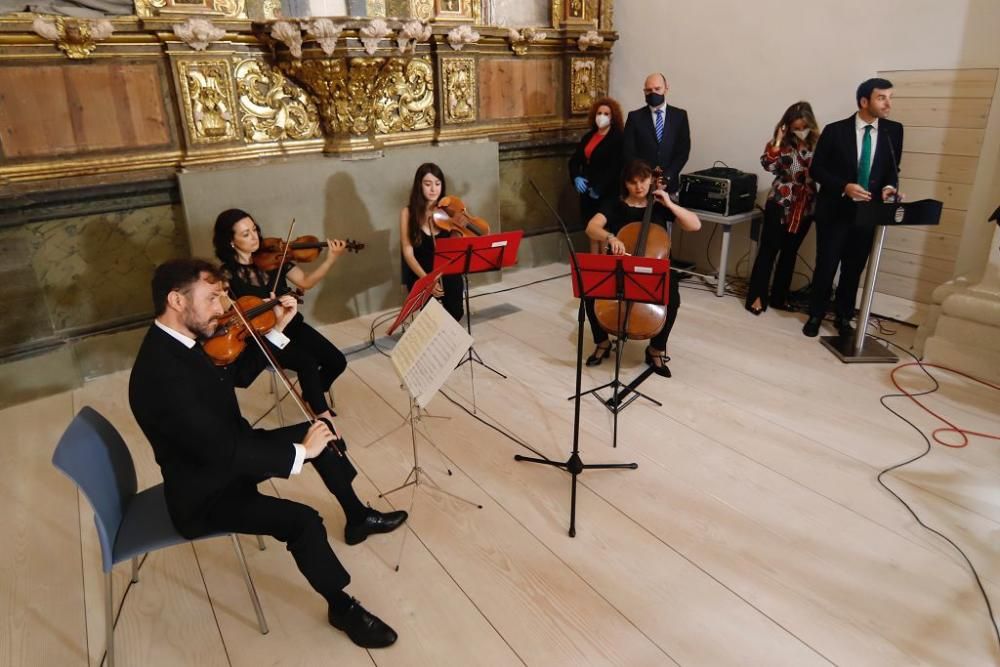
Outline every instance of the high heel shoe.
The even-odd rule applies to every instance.
[[[655,351],[651,348],[647,346],[645,350],[645,362],[652,368],[654,373],[663,377],[671,377],[671,373],[666,364],[670,361],[670,357],[659,351]]]
[[[604,359],[610,356],[611,350],[612,349],[610,343],[608,343],[606,348],[599,344],[596,348],[594,353],[587,358],[585,363],[589,367],[600,365]]]
[[[745,309],[749,312],[758,317],[766,308],[762,303],[755,308],[752,302],[748,301],[745,305]],[[756,298],[754,301],[757,302]]]

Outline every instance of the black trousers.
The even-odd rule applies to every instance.
[[[441,278],[444,294],[439,300],[447,312],[457,321],[461,321],[464,314],[464,281],[461,274],[445,275]],[[411,291],[416,282],[416,277],[412,280],[408,280],[406,286],[408,291]]]
[[[783,208],[770,200],[765,207],[763,227],[758,251],[751,274],[745,306],[750,307],[757,298],[761,299],[762,306],[766,308],[769,303],[785,304],[793,276],[798,250],[808,232],[812,222],[811,218],[802,219],[796,233],[789,233],[787,226],[781,224]],[[770,298],[767,297],[770,282]],[[772,270],[774,275],[772,283]]]
[[[835,316],[842,318],[853,318],[858,286],[871,249],[875,229],[858,226],[853,220],[821,221],[817,220],[817,255],[812,287],[809,311],[810,317],[824,317],[838,266],[840,273],[835,299]]]
[[[679,286],[680,274],[671,269],[670,275],[669,298],[666,310],[666,319],[662,330],[650,340],[650,346],[658,350],[666,350],[667,342],[676,319],[680,303],[680,297]],[[608,340],[609,335],[599,323],[595,313],[594,299],[585,299],[586,312],[595,344],[600,344]]]
[[[252,535],[269,535],[285,543],[298,568],[312,587],[329,602],[335,602],[344,587],[350,583],[350,576],[330,547],[323,521],[318,512],[308,505],[259,493],[257,486],[263,480],[247,478],[236,483],[216,500],[206,518],[207,532],[221,531]],[[326,485],[342,504],[348,523],[362,519],[365,508],[351,487],[352,468],[345,458],[329,450],[310,461]],[[286,427],[291,441],[301,442],[306,430],[305,425]]]
[[[347,360],[343,353],[324,336],[308,324],[300,317],[296,317],[285,329],[284,334],[295,343],[282,350],[272,347],[279,362],[286,368],[297,371],[303,397],[315,414],[321,414],[330,408],[326,400],[326,393],[334,382],[347,368]]]

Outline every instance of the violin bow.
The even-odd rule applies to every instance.
[[[279,262],[277,271],[275,275],[275,281],[273,286],[271,292],[276,294],[278,285],[282,272],[282,267],[284,266],[284,262],[287,255],[292,233],[296,219],[293,217],[290,224],[282,253],[281,261]]]
[[[284,370],[262,339],[262,335],[253,327],[235,302],[232,305],[238,317],[251,335],[273,370],[280,379],[285,389],[293,398],[296,404],[310,423],[315,423],[318,419],[301,395],[293,386]],[[333,423],[329,422],[335,439],[342,439]],[[327,447],[340,456],[347,456],[337,446]]]

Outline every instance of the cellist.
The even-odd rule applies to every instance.
[[[151,445],[162,474],[168,513],[177,530],[188,539],[221,532],[271,536],[285,543],[301,573],[328,604],[328,621],[362,648],[389,647],[396,639],[396,633],[344,591],[351,578],[332,550],[320,514],[307,505],[260,493],[258,483],[273,477],[287,478],[298,474],[308,460],[342,507],[346,518],[345,542],[356,545],[372,534],[393,531],[407,519],[406,512],[381,513],[364,505],[350,486],[354,471],[346,456],[340,455],[330,427],[322,420],[271,430],[253,429],[240,413],[235,388],[248,386],[267,364],[262,348],[250,344],[230,366],[216,367],[196,341],[211,337],[223,312],[223,276],[213,264],[199,259],[175,259],[158,266],[151,281],[155,320],[142,342],[129,381],[129,403],[136,420]],[[281,332],[296,315],[297,303],[288,294],[275,307],[277,323],[268,336],[277,346],[295,347]]]
[[[628,249],[615,235],[627,224],[642,221],[646,210],[653,178],[652,167],[640,160],[634,160],[625,166],[623,173],[624,196],[606,202],[601,211],[594,215],[587,224],[586,233],[589,238],[602,244],[611,254],[618,255],[628,254]],[[665,324],[658,334],[652,337],[645,351],[646,363],[659,375],[668,376],[666,365],[670,358],[666,356],[667,342],[676,318],[680,302],[678,282],[679,274],[671,269],[669,300],[667,306]],[[651,222],[665,228],[669,234],[675,221],[684,231],[698,231],[702,225],[697,215],[673,202],[664,189],[655,189],[652,193],[653,200]],[[596,349],[587,361],[587,365],[597,365],[610,354],[611,346],[608,333],[598,323],[592,299],[588,299],[586,305]]]
[[[433,220],[437,205],[446,194],[446,179],[440,167],[433,163],[424,163],[419,166],[415,174],[407,205],[402,208],[400,214],[400,243],[402,262],[402,277],[407,290],[411,290],[418,279],[433,270],[435,238],[445,234],[437,228]],[[434,295],[454,318],[460,322],[464,314],[463,295],[463,283],[461,275],[444,275],[434,289]]]

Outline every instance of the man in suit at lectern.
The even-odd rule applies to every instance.
[[[629,112],[625,123],[623,137],[623,164],[629,164],[638,158],[653,167],[659,166],[663,169],[667,192],[676,193],[679,188],[679,175],[688,159],[691,145],[689,124],[686,110],[666,105],[665,96],[670,86],[661,72],[648,75],[644,83],[645,106]]]
[[[820,136],[811,167],[811,177],[820,184],[815,215],[817,233],[816,266],[813,278],[808,319],[802,330],[805,336],[816,337],[823,319],[838,266],[840,273],[835,300],[835,325],[840,335],[847,336],[853,332],[851,325],[859,282],[872,245],[874,229],[856,224],[857,203],[875,200],[892,201],[897,200],[898,166],[903,147],[903,125],[887,118],[891,108],[892,84],[886,79],[874,78],[861,83],[856,92],[858,111],[847,118],[827,125]]]

